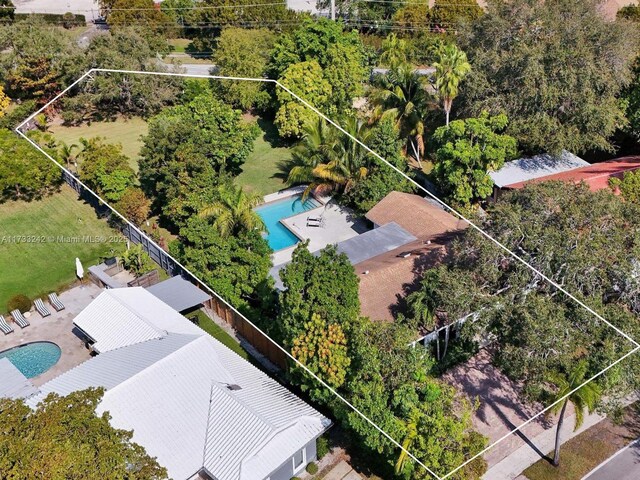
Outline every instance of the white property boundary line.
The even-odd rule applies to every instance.
[[[512,435],[548,411],[588,383],[592,381],[640,349],[640,344],[631,337],[611,323],[548,277],[469,220],[416,182],[358,139],[352,136],[343,128],[306,101],[276,80],[260,78],[229,77],[214,75],[205,75],[181,73],[139,71],[95,68],[87,71],[70,85],[17,126],[14,130],[62,170],[76,179],[88,192],[105,205],[116,215],[155,246],[161,248],[153,240],[116,210],[37,144],[21,131],[24,126],[87,77],[91,78],[92,73],[100,72],[194,78],[259,82],[275,84],[340,131],[351,138],[362,147],[447,209],[455,214],[482,235],[519,262],[524,265],[617,332],[635,347],[623,356],[526,421],[500,438],[444,476],[437,475],[410,452],[343,397],[335,390],[296,359],[285,349],[267,335],[236,309],[170,255],[168,255],[174,262],[202,284],[212,294],[261,333],[288,357],[335,395],[396,446],[406,453],[409,457],[438,480],[444,480],[492,448],[506,438]]]

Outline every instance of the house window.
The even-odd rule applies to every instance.
[[[298,471],[304,466],[306,454],[306,453],[304,448],[294,454],[293,459],[293,465],[294,473]]]

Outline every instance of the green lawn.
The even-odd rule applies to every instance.
[[[129,119],[120,118],[114,121],[107,121],[95,122],[79,126],[71,126],[53,125],[49,126],[49,130],[57,140],[63,141],[68,144],[79,144],[80,137],[89,138],[97,136],[105,137],[108,143],[121,143],[123,147],[123,153],[131,159],[131,165],[137,173],[139,153],[142,146],[141,136],[147,134],[148,129],[146,121],[138,117],[134,117]]]
[[[106,221],[98,218],[93,208],[78,199],[76,193],[65,185],[60,192],[42,200],[30,202],[7,202],[0,205],[0,312],[5,311],[8,299],[15,294],[25,294],[32,299],[63,287],[75,280],[75,258],[79,257],[86,269],[98,261],[101,256],[106,256],[123,249],[123,244],[116,241],[109,242],[117,233],[107,226]],[[62,241],[59,237],[84,237],[94,237],[89,241]],[[95,237],[104,237],[105,242],[94,242]],[[16,243],[15,235],[34,238],[20,238],[20,243]],[[26,243],[30,239],[37,243]]]
[[[273,123],[262,119],[257,119],[262,132],[255,142],[253,151],[248,157],[243,167],[243,171],[236,179],[237,184],[243,187],[246,191],[264,195],[275,192],[285,187],[284,182],[275,176],[279,173],[278,166],[279,163],[288,159],[291,157],[291,148],[278,144],[277,130]]]
[[[187,315],[187,318],[194,320],[195,318],[195,323],[208,333],[240,356],[246,360],[250,360],[248,353],[239,345],[237,341],[226,332],[212,320],[203,312],[200,309],[195,312]]]
[[[185,51],[191,43],[191,39],[179,38],[177,39],[170,39],[168,40],[169,46],[170,44],[172,48],[172,52],[177,53],[185,53]]]

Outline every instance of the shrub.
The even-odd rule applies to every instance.
[[[21,311],[19,312],[25,312],[30,310],[31,306],[31,301],[26,295],[19,294],[10,298],[7,304],[7,310],[10,312],[16,309]]]
[[[317,464],[312,462],[306,466],[306,470],[309,474],[314,475],[317,473],[318,473],[319,468]]]
[[[328,438],[327,438],[323,436],[317,438],[316,442],[316,446],[317,456],[318,460],[322,459],[325,455],[329,453],[329,443]]]

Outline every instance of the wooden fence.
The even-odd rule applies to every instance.
[[[269,339],[266,335],[262,333],[245,319],[239,315],[218,299],[214,297],[208,301],[206,306],[214,312],[235,330],[263,355],[280,368],[284,370],[288,369],[288,356]]]
[[[236,313],[215,295],[206,305],[221,318],[230,325],[258,351],[281,369],[287,369],[288,361],[287,355],[274,345],[272,341],[249,323],[246,319]],[[157,264],[171,276],[180,275],[201,289],[209,293],[209,289],[173,260],[164,250],[153,243],[145,234],[141,233],[126,222],[121,228],[121,232],[131,241],[136,244],[140,244],[153,260]],[[63,172],[63,179],[68,184],[86,201],[92,205],[100,216],[106,216],[111,212],[108,208],[88,192],[84,188],[73,175]],[[144,281],[152,281],[153,277]]]

